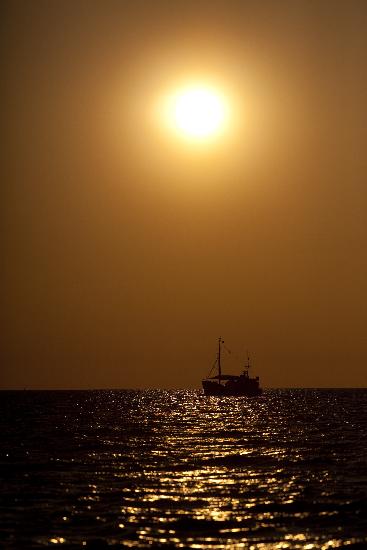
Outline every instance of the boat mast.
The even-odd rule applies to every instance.
[[[218,341],[218,377],[219,385],[221,382],[221,348],[222,338],[220,337]]]

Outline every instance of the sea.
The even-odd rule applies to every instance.
[[[184,548],[201,549],[244,548],[254,550],[287,549],[367,549],[367,389],[270,389],[260,397],[206,397],[194,390],[0,391],[0,547],[6,549],[55,547],[86,548]]]

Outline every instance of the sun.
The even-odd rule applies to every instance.
[[[177,93],[174,98],[173,105],[173,118],[175,127],[181,133],[189,138],[202,139],[213,136],[223,130],[227,113],[226,103],[219,93],[208,87],[194,86],[185,89]]]

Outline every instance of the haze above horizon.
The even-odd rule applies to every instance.
[[[252,1],[154,2],[2,2],[3,113],[5,122],[4,175],[1,191],[3,264],[0,352],[1,366],[0,388],[39,388],[198,387],[215,359],[217,337],[222,334],[239,356],[252,349],[254,375],[259,375],[263,387],[365,387],[367,354],[367,201],[366,172],[367,4],[361,0],[328,3]],[[176,93],[168,119],[165,100]],[[228,362],[228,373],[241,368]]]

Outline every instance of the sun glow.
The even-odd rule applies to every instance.
[[[221,132],[224,128],[227,116],[227,107],[223,97],[214,90],[208,87],[198,86],[193,86],[180,91],[173,96],[171,102],[170,115],[171,123],[180,133],[189,138],[200,140],[208,138]]]

